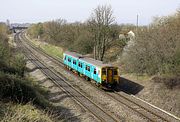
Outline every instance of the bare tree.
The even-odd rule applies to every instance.
[[[135,40],[133,45],[128,47],[126,51],[127,55],[122,56],[120,60],[124,59],[123,63],[125,64],[125,67],[128,71],[142,74],[145,73],[150,75],[161,74],[170,74],[179,75],[180,73],[180,43],[180,33],[179,35],[180,29],[180,15],[178,11],[177,13],[171,16],[164,17],[160,18],[156,18],[152,24],[147,28],[140,28],[138,31],[138,35]]]
[[[104,56],[106,48],[106,45],[111,41],[110,36],[111,26],[113,23],[115,19],[113,16],[113,12],[111,6],[110,6],[104,5],[106,6],[98,6],[94,11],[92,14],[91,19],[90,17],[89,23],[91,30],[94,36],[94,58],[99,60],[103,61]]]
[[[59,35],[63,32],[63,27],[66,23],[66,20],[62,19],[57,19],[59,20],[48,22],[47,22],[44,24],[45,32],[49,37],[51,39],[53,40],[51,41],[58,41],[56,42],[61,41],[61,38],[63,36]]]

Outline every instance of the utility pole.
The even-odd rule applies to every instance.
[[[138,31],[138,21],[139,17],[137,13],[137,15],[136,26],[136,35]]]
[[[10,22],[7,18],[6,23],[7,27],[8,26],[9,29],[10,27]]]

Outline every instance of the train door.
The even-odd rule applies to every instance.
[[[114,82],[113,81],[113,70],[108,68],[107,71],[107,81],[110,83]]]
[[[93,75],[93,79],[96,81],[98,81],[98,72],[95,66],[93,69],[93,73],[92,71]]]

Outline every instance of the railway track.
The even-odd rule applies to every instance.
[[[125,105],[131,109],[145,117],[149,120],[153,122],[180,122],[180,119],[177,117],[156,107],[151,105],[144,101],[134,96],[130,96],[126,94],[121,92],[122,93],[115,92],[113,93],[106,93],[110,96],[119,102]]]
[[[103,110],[103,108],[102,108],[91,100],[86,96],[83,94],[70,84],[60,75],[47,66],[37,58],[37,56],[33,54],[32,50],[29,49],[22,40],[22,39],[19,38],[19,34],[18,33],[15,37],[16,42],[20,47],[23,52],[27,58],[27,59],[31,59],[32,63],[36,66],[41,68],[39,69],[52,81],[68,95],[73,98],[76,102],[82,106],[91,113],[99,120],[103,122],[115,122],[120,120],[116,118],[116,117],[112,115],[107,111]]]
[[[108,92],[104,93],[113,99],[114,99],[122,104],[126,105],[128,107],[134,111],[138,113],[144,117],[151,121],[157,122],[161,121],[174,122],[180,122],[180,118],[177,117],[163,110],[159,109],[159,108],[148,103],[136,97],[132,96],[122,93],[114,92],[112,93]],[[24,40],[34,49],[38,51],[50,59],[57,64],[60,64],[58,65],[63,66],[63,61],[59,59],[53,57],[44,52],[43,50],[36,47],[31,43],[33,42],[28,41],[28,40],[24,35]],[[81,79],[82,81],[82,78]]]

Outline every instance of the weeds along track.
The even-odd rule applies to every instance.
[[[180,122],[180,118],[177,117],[163,110],[159,109],[159,108],[148,103],[134,96],[131,96],[127,94],[120,92],[103,92],[104,94],[109,96],[110,98],[114,99],[120,103],[123,104],[139,114],[144,117],[151,121],[157,122],[161,121],[174,122]],[[29,41],[28,40],[23,34],[22,37],[26,42],[30,46],[35,50],[36,50],[48,58],[55,63],[61,66],[65,66],[63,64],[62,58],[61,60],[53,57],[44,52],[42,49],[35,47],[33,43]],[[82,80],[83,79],[78,77],[78,79]],[[70,72],[73,76],[74,74]],[[99,90],[101,90],[100,88]]]
[[[21,36],[21,34],[20,32],[19,34],[15,35],[15,40],[18,46],[28,59],[30,59],[35,66],[39,67],[40,70],[52,81],[61,89],[68,95],[73,99],[75,100],[77,104],[84,108],[94,115],[97,119],[103,122],[114,122],[119,121],[116,117],[112,115],[107,111],[103,110],[103,108],[102,108],[91,100],[86,96],[79,91],[77,89],[67,82],[67,80],[63,78],[60,74],[58,74],[43,63],[38,59],[36,55],[33,54],[32,50],[28,48],[24,42],[23,43],[24,39],[19,37]]]

